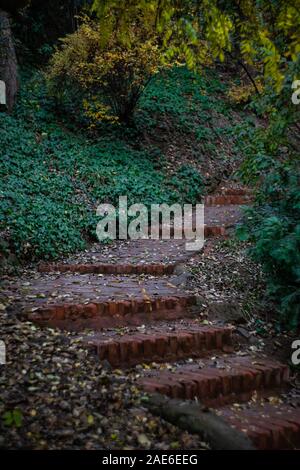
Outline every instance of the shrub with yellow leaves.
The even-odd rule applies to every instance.
[[[127,32],[126,37],[116,33],[112,33],[109,38],[105,37],[99,24],[84,17],[78,30],[62,39],[62,47],[58,48],[51,59],[47,74],[50,92],[59,100],[71,87],[81,93],[82,99],[82,108],[87,119],[92,123],[103,121],[122,121],[128,124],[132,119],[138,101],[150,80],[163,66],[167,68],[167,64],[162,65],[161,54],[156,37],[151,37],[139,26],[135,24]]]
[[[255,89],[252,83],[242,83],[238,85],[234,85],[232,86],[231,87],[227,93],[227,95],[232,103],[239,104],[244,104],[248,103],[251,99],[257,92],[261,93],[263,92],[263,85],[261,81],[257,79],[256,84],[257,91]]]

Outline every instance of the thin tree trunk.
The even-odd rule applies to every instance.
[[[229,56],[234,60],[242,67],[252,84],[257,94],[259,95],[260,93],[255,81],[247,67],[242,60],[235,56],[230,52],[228,52]]]
[[[0,9],[0,80],[4,81],[6,86],[6,101],[7,109],[10,113],[12,111],[18,89],[17,68],[17,60],[13,40],[10,22],[10,15],[5,11]]]

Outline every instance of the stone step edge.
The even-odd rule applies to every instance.
[[[178,264],[165,264],[161,263],[153,264],[133,264],[125,263],[127,264],[98,263],[93,263],[72,264],[60,263],[40,263],[38,267],[39,272],[47,273],[48,272],[71,272],[85,274],[89,273],[92,274],[151,274],[156,276],[173,274],[175,268]]]
[[[89,273],[98,274],[149,274],[157,276],[173,274],[174,270],[178,264],[182,264],[183,261],[179,261],[181,262],[170,264],[161,263],[145,264],[115,263],[117,264],[109,263],[80,263],[76,264],[62,263],[51,263],[41,262],[38,266],[38,271],[42,273],[55,272],[71,272],[85,274]],[[205,226],[205,237],[225,237],[227,233],[227,227],[222,225],[223,226]],[[187,260],[191,256],[190,252],[187,252]]]
[[[247,188],[233,188],[227,187],[229,188],[224,187],[220,187],[218,191],[217,192],[218,194],[227,195],[246,196],[250,196],[250,198],[253,194],[253,189]]]
[[[207,368],[201,369],[198,373],[194,371],[181,370],[181,373],[172,374],[168,372],[164,372],[160,373],[155,376],[144,377],[139,380],[139,385],[146,393],[159,393],[173,398],[188,399],[198,399],[207,406],[220,406],[239,400],[246,401],[251,398],[251,394],[255,391],[264,391],[273,388],[283,386],[289,381],[289,370],[288,366],[280,364],[272,365],[261,366],[258,368],[250,367],[244,364],[233,373],[227,371],[222,374],[219,369]]]
[[[112,366],[116,367],[120,366],[127,367],[133,366],[139,364],[153,362],[168,362],[188,358],[199,357],[209,351],[217,350],[221,351],[227,347],[229,348],[232,344],[232,327],[201,327],[200,325],[198,330],[179,329],[172,332],[153,332],[153,334],[148,334],[136,333],[116,338],[83,338],[83,342],[92,352],[98,356],[100,360],[107,360]]]
[[[267,410],[262,407],[258,407],[254,404],[246,409],[239,409],[233,410],[228,408],[222,408],[216,411],[220,417],[224,420],[231,426],[247,435],[257,449],[262,450],[268,450],[300,448],[300,409],[298,409],[298,413],[295,417],[295,409],[284,404],[278,408],[276,405],[268,405]]]
[[[205,206],[228,205],[245,205],[249,204],[252,200],[253,199],[249,196],[243,195],[224,195],[221,194],[217,195],[209,195],[205,197]]]
[[[98,301],[86,303],[79,302],[77,303],[46,305],[29,309],[24,308],[23,313],[30,320],[38,320],[40,319],[44,321],[56,319],[57,320],[63,320],[82,318],[88,318],[116,316],[137,315],[140,313],[149,313],[158,311],[179,310],[181,311],[197,304],[197,297],[192,295],[185,295],[187,296],[159,297],[152,299],[118,300]]]

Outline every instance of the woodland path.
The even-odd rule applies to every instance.
[[[139,240],[135,241],[118,242],[103,248],[96,245],[87,251],[60,263],[52,264],[41,264],[39,277],[20,278],[17,284],[11,282],[6,286],[7,294],[15,298],[15,306],[22,318],[35,322],[42,326],[48,326],[77,331],[84,345],[102,361],[108,361],[112,367],[125,369],[140,364],[149,364],[141,372],[136,385],[147,394],[158,393],[172,399],[200,401],[202,407],[210,407],[220,422],[246,436],[254,447],[261,449],[300,448],[300,411],[281,401],[280,397],[289,386],[289,367],[272,359],[254,354],[242,354],[234,349],[234,325],[219,322],[204,324],[199,316],[199,299],[189,291],[189,279],[184,269],[184,264],[192,254],[184,249],[185,240]],[[205,230],[206,237],[227,237],[240,216],[240,205],[249,203],[249,194],[245,189],[221,189],[217,195],[206,197]],[[129,328],[125,334],[120,329],[125,326]],[[158,369],[152,364],[162,364]]]

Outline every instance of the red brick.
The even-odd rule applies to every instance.
[[[103,342],[99,344],[98,342],[97,347],[97,354],[100,360],[106,359],[108,357],[108,353],[110,340],[107,340],[105,343]]]
[[[116,302],[112,301],[110,303],[109,301],[108,307],[109,311],[109,315],[113,316],[117,314],[118,312],[118,306]]]
[[[54,314],[56,319],[59,320],[63,320],[65,317],[65,310],[64,306],[56,306],[55,309],[55,314]]]
[[[205,226],[204,229],[204,233],[205,237],[210,237],[225,236],[226,234],[226,227],[224,226]]]
[[[143,359],[147,361],[152,361],[156,353],[155,342],[155,336],[153,336],[147,335],[143,341]]]
[[[88,317],[93,317],[97,316],[97,313],[98,309],[96,304],[92,303],[85,305],[84,308],[85,315]],[[81,310],[82,306],[79,304],[77,307],[77,315]]]
[[[108,361],[109,361],[111,365],[115,366],[118,364],[119,360],[120,353],[119,350],[119,345],[117,342],[113,341],[112,340],[109,344],[108,342]]]
[[[76,308],[76,317],[88,318],[89,317],[89,313],[87,315],[86,310],[86,305],[77,305]],[[72,311],[70,308],[70,313],[72,316]],[[89,312],[89,310],[87,311]]]
[[[143,357],[143,350],[141,341],[135,337],[133,337],[130,342],[129,340],[128,348],[128,352],[130,363],[136,363],[137,358]]]
[[[120,316],[124,316],[125,312],[125,308],[124,303],[123,301],[120,301],[116,302],[116,308],[117,312]]]

